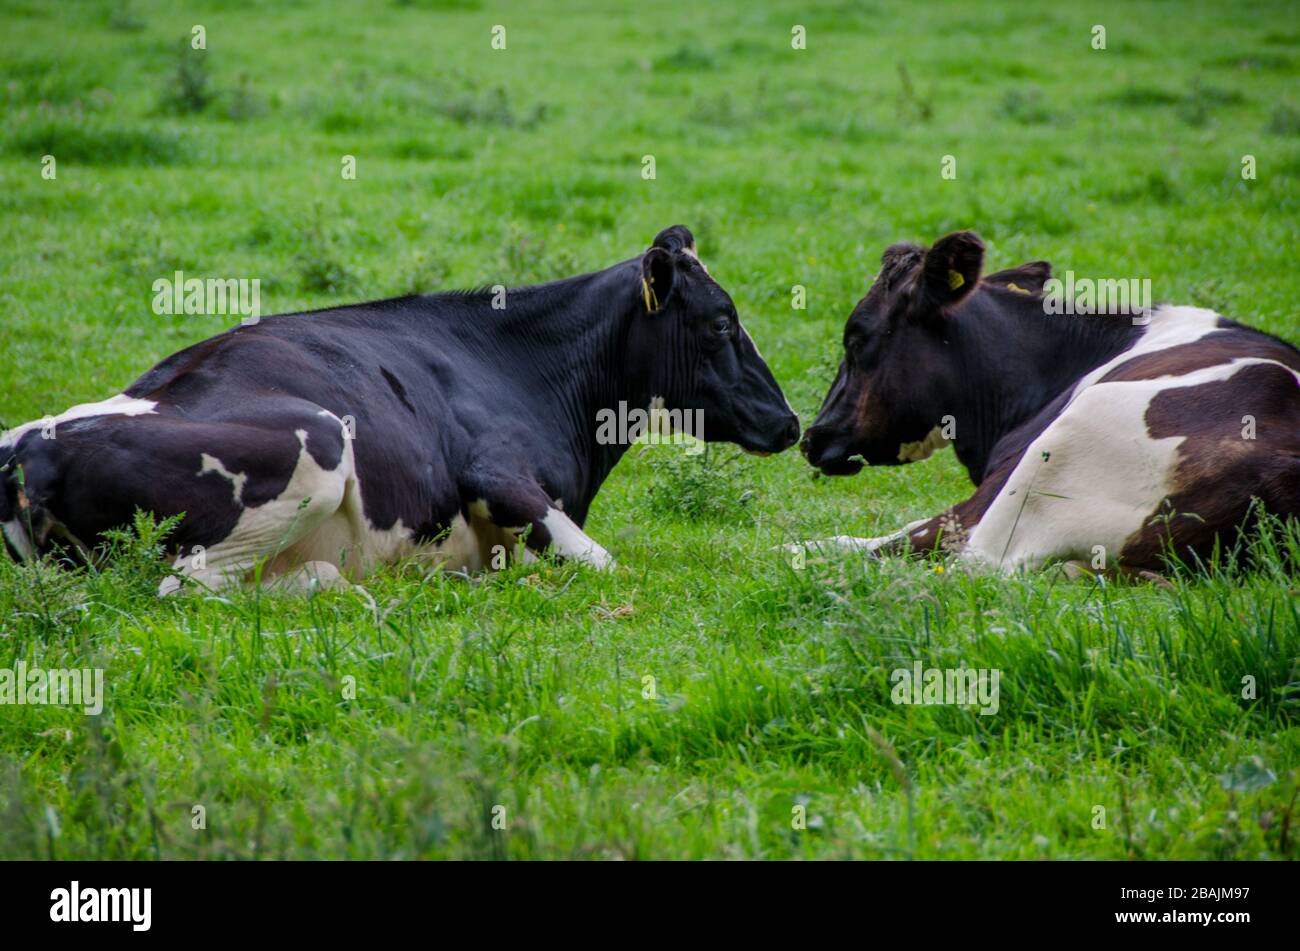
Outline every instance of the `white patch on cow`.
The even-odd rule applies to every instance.
[[[240,503],[244,486],[247,481],[247,475],[243,473],[231,473],[219,460],[207,453],[201,453],[201,467],[197,475],[201,476],[209,472],[215,472],[226,478],[232,483],[234,502]]]
[[[948,446],[951,441],[943,436],[941,427],[935,426],[926,436],[923,440],[904,444],[900,446],[898,457],[899,462],[916,462],[929,458],[935,450]]]
[[[351,473],[351,454],[347,451],[335,470],[326,470],[320,466],[306,449],[307,431],[300,429],[295,432],[300,444],[299,456],[287,485],[277,498],[255,507],[244,507],[233,530],[225,539],[206,550],[204,568],[198,571],[181,570],[195,578],[236,579],[251,572],[260,560],[268,559],[262,574],[273,576],[312,560],[339,561],[339,551],[323,559],[306,558],[303,548],[311,546],[318,529],[340,509]],[[199,474],[215,470],[231,478],[237,497],[243,483],[217,459],[204,453],[204,465]]]
[[[1147,380],[1130,380],[1096,383],[1077,393],[1058,418],[1028,447],[1003,488],[972,531],[962,557],[1010,571],[1039,568],[1049,561],[1089,557],[1095,545],[1118,554],[1126,541],[1158,510],[1161,502],[1178,488],[1174,482],[1183,436],[1154,439],[1148,435],[1144,417],[1153,397],[1162,392],[1229,378],[1244,366],[1260,363],[1280,364],[1266,359],[1242,358],[1179,375]]]
[[[363,578],[382,565],[410,558],[432,569],[470,573],[492,568],[497,554],[504,548],[510,559],[530,563],[537,557],[521,545],[519,538],[525,528],[499,527],[491,521],[488,502],[476,499],[469,507],[469,517],[457,514],[443,533],[432,542],[417,542],[413,530],[400,520],[387,529],[375,529],[364,516],[363,488],[360,479],[354,475],[349,482],[343,505],[309,536],[285,551],[282,560],[303,559],[334,562],[339,565],[345,577],[354,580]]]
[[[541,521],[551,538],[551,548],[562,557],[580,561],[600,569],[612,568],[615,562],[606,550],[583,532],[581,528],[559,509],[551,507]]]
[[[672,430],[672,421],[670,416],[660,414],[666,414],[666,399],[660,395],[652,397],[647,410],[647,423],[644,433],[662,433],[664,426]]]
[[[685,434],[701,440],[703,433],[691,432],[692,411],[688,409],[674,413],[666,409],[666,399],[661,396],[653,396],[647,408],[647,421],[642,433],[652,444],[656,439],[684,432],[676,423],[684,421],[686,425]],[[698,411],[698,417],[702,422],[702,411]],[[556,508],[563,508],[560,504]]]
[[[0,447],[15,446],[22,436],[33,429],[40,429],[53,424],[56,438],[58,425],[79,419],[97,416],[114,415],[132,416],[155,413],[157,404],[153,401],[129,397],[124,394],[120,394],[100,402],[79,404],[70,408],[58,416],[35,420],[20,425],[0,435]]]
[[[0,524],[0,529],[23,561],[35,560],[37,553],[35,546],[29,538],[24,526],[18,518]]]

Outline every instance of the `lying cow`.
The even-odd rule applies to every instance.
[[[479,570],[507,551],[528,555],[545,550],[602,568],[612,563],[608,552],[581,530],[594,495],[628,446],[598,437],[598,414],[621,404],[687,410],[704,424],[701,437],[764,453],[782,451],[798,440],[798,420],[738,318],[733,302],[699,262],[689,229],[679,225],[662,231],[643,255],[597,273],[504,292],[450,292],[261,319],[191,346],[161,362],[118,396],[18,427],[0,437],[0,520],[7,549],[27,559],[61,547],[74,557],[93,558],[107,531],[129,523],[137,507],[160,518],[185,513],[170,541],[181,572],[211,587],[244,580],[256,569],[307,584],[362,577],[377,565],[412,555],[426,556],[451,569]]]
[[[885,552],[951,550],[968,559],[1011,570],[1078,558],[1095,567],[1158,571],[1169,544],[1180,556],[1209,554],[1217,539],[1230,545],[1250,513],[1253,498],[1278,517],[1300,517],[1300,350],[1202,308],[1161,306],[1146,316],[1048,315],[1043,296],[1051,265],[1040,261],[980,278],[984,246],[975,234],[964,232],[946,236],[929,249],[898,243],[884,252],[880,274],[846,321],[843,364],[801,446],[809,462],[831,476],[856,473],[863,466],[916,462],[950,441],[977,488],[968,500],[884,538],[828,538],[827,547]]]

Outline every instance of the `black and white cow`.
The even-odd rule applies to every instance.
[[[809,462],[831,476],[853,474],[863,466],[916,462],[950,441],[977,488],[968,500],[884,538],[827,538],[826,547],[883,552],[960,550],[960,557],[1010,571],[1080,558],[1097,567],[1158,571],[1169,544],[1182,556],[1209,554],[1217,540],[1230,544],[1252,510],[1252,498],[1280,517],[1300,517],[1300,350],[1278,339],[1196,307],[1160,306],[1146,316],[1049,315],[1043,296],[1051,265],[1040,261],[980,278],[984,248],[977,235],[961,231],[926,248],[898,243],[885,251],[879,276],[846,321],[843,364],[801,446]]]
[[[29,559],[59,546],[80,559],[93,557],[107,530],[129,523],[137,507],[160,518],[185,513],[171,540],[180,571],[211,587],[247,579],[253,570],[307,584],[363,577],[377,565],[408,556],[425,556],[451,569],[478,570],[506,549],[530,557],[544,549],[600,567],[612,564],[608,552],[581,530],[596,492],[627,447],[597,436],[599,411],[625,405],[696,411],[706,440],[731,442],[756,453],[780,452],[798,441],[798,421],[723,290],[699,262],[690,230],[676,225],[661,232],[643,255],[602,271],[529,288],[414,296],[302,314],[275,316],[227,331],[167,358],[117,396],[13,429],[0,437],[0,521],[10,554]]]

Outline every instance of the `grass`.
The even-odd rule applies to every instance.
[[[598,498],[587,527],[622,564],[609,576],[547,562],[471,583],[396,565],[356,592],[292,599],[261,592],[158,601],[152,532],[120,539],[117,563],[87,575],[0,562],[0,666],[103,667],[108,700],[99,718],[52,706],[0,707],[0,856],[23,858],[446,857],[1295,858],[1300,767],[1300,580],[1275,549],[1254,572],[1178,573],[1171,589],[967,575],[940,564],[811,559],[797,570],[772,545],[831,533],[881,534],[960,499],[970,490],[952,455],[843,480],[818,479],[795,453],[756,461],[721,446],[698,458],[662,445],[628,454]],[[805,422],[811,419],[833,372],[843,320],[889,243],[972,226],[988,241],[990,269],[1044,257],[1081,275],[1151,277],[1157,298],[1206,306],[1296,340],[1297,36],[1279,32],[1288,4],[1245,20],[1219,4],[1111,3],[1025,13],[1017,6],[806,3],[797,15],[750,4],[659,4],[606,17],[578,4],[389,3],[359,14],[349,5],[236,3],[204,15],[203,67],[177,59],[195,18],[165,3],[7,3],[0,45],[0,418],[9,425],[114,393],[163,356],[225,328],[229,318],[153,316],[151,281],[173,274],[260,278],[265,313],[448,287],[536,281],[606,266],[639,252],[662,226],[687,223]],[[891,703],[890,671],[913,664],[1000,669],[999,713]],[[793,24],[807,26],[807,50],[789,48]],[[1107,25],[1108,49],[1090,48],[1092,25]],[[791,310],[791,285],[807,287],[807,310]],[[1241,180],[1244,154],[1257,157],[1258,178]],[[940,178],[943,156],[957,158],[957,180]],[[496,23],[507,26],[507,49],[490,48]],[[43,155],[56,157],[57,179],[41,178]],[[1300,547],[1295,528],[1272,543]]]

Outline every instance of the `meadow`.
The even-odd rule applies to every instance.
[[[103,668],[107,693],[102,715],[53,706],[0,706],[0,858],[721,858],[1294,859],[1300,852],[1300,528],[1255,538],[1255,569],[1236,570],[1234,555],[1156,585],[971,574],[944,563],[812,557],[799,567],[773,545],[832,534],[880,535],[966,497],[969,481],[949,450],[916,465],[820,479],[795,451],[759,460],[720,445],[699,456],[657,445],[632,449],[598,496],[586,528],[620,563],[607,575],[550,560],[470,581],[399,564],[352,591],[293,598],[255,590],[159,600],[158,536],[148,527],[120,539],[115,561],[84,573],[0,560],[0,667]],[[601,4],[589,2],[230,2],[186,8],[162,2],[0,0],[0,415],[5,427],[117,393],[160,358],[230,326],[231,317],[154,314],[151,283],[174,274],[259,278],[264,314],[457,287],[529,283],[604,268],[640,253],[661,227],[686,223],[806,426],[839,364],[842,325],[888,244],[972,228],[988,243],[987,271],[1041,258],[1081,275],[1151,278],[1157,299],[1204,306],[1297,342],[1300,286],[1300,23],[1293,3],[1136,2],[1044,4],[838,2]],[[1001,670],[999,710],[891,703],[890,672],[915,664]]]

